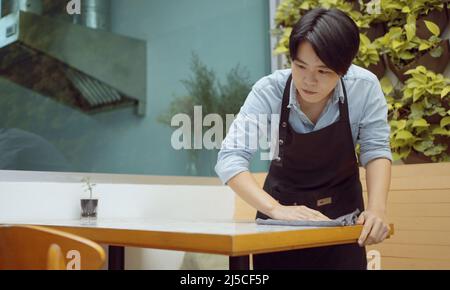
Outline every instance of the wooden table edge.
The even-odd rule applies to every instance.
[[[42,226],[56,229],[81,236],[101,244],[105,244],[115,246],[145,248],[167,250],[207,253],[212,254],[225,255],[233,257],[260,253],[264,253],[298,249],[336,245],[352,243],[356,243],[362,229],[361,225],[345,227],[332,227],[307,229],[279,232],[270,232],[230,235],[191,233],[184,233],[123,229],[86,227],[58,226],[40,225]],[[394,235],[394,225],[390,223],[390,236]],[[322,239],[323,234],[327,234],[327,239]],[[270,244],[269,248],[267,245],[268,241]]]

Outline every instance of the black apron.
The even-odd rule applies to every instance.
[[[349,118],[347,99],[347,94],[343,80],[341,81],[344,92],[344,102],[339,100],[340,117],[338,121],[320,130],[305,134],[300,134],[294,131],[288,122],[290,110],[288,106],[290,89],[292,78],[292,74],[287,81],[283,96],[279,129],[279,157],[271,162],[269,172],[264,184],[264,190],[277,200],[283,205],[303,205],[320,212],[332,219],[352,212],[356,209],[364,210],[362,187],[359,177],[359,169],[354,146]],[[253,259],[254,269],[367,269],[367,261],[365,248],[355,243],[350,244],[288,251],[264,254],[254,254]],[[270,218],[258,211],[256,218]]]

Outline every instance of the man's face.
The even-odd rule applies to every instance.
[[[308,103],[320,103],[326,101],[335,87],[340,77],[337,73],[327,67],[319,58],[316,54],[311,44],[307,41],[303,41],[299,47],[296,59],[292,61],[292,72],[294,84],[301,99]]]

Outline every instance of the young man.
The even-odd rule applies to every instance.
[[[387,121],[387,105],[378,80],[371,72],[351,64],[359,49],[359,31],[355,23],[342,11],[335,9],[315,9],[305,14],[293,28],[290,40],[291,69],[277,71],[257,82],[247,98],[222,145],[216,168],[217,175],[249,204],[258,210],[257,217],[285,220],[327,220],[352,212],[357,208],[362,211],[357,223],[364,225],[358,244],[353,244],[253,255],[254,269],[367,269],[365,246],[381,242],[387,237],[389,229],[386,219],[386,201],[390,183],[391,155],[389,140],[390,127]],[[253,116],[266,115],[270,124],[273,114],[280,114],[278,129],[278,156],[273,160],[263,189],[261,190],[248,170],[249,163],[256,150],[245,143],[246,138],[253,138],[252,132],[259,131],[259,121]],[[369,200],[365,211],[355,149],[356,142],[360,144],[360,162],[365,167]]]

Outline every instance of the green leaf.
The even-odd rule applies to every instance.
[[[366,46],[370,45],[371,41],[370,40],[366,35],[362,34],[360,34],[360,39],[362,44]]]
[[[415,120],[412,125],[413,128],[418,127],[429,127],[430,125],[425,119],[421,118],[422,119]]]
[[[389,95],[392,91],[393,90],[393,86],[389,78],[387,77],[383,77],[380,81],[381,86],[383,91],[385,95]]]
[[[413,14],[408,14],[407,19],[407,24],[410,25],[416,26],[416,16]]]
[[[419,152],[423,152],[429,148],[433,146],[433,141],[429,140],[423,140],[425,141],[420,141],[415,143],[413,146],[414,149]]]
[[[411,132],[404,130],[400,130],[402,131],[399,131],[396,135],[395,139],[398,140],[405,140],[405,141],[413,138],[414,137]]]
[[[412,97],[413,93],[412,95],[412,90],[408,89],[404,90],[402,99],[405,100],[406,100]]]
[[[304,2],[300,4],[299,8],[303,10],[307,10],[311,7],[309,7],[310,2],[309,4],[308,1],[304,1]]]
[[[438,114],[443,117],[447,116],[446,115],[446,113],[445,108],[441,107],[436,107],[436,109],[435,109]]]
[[[410,41],[415,37],[416,33],[416,25],[414,24],[406,24],[404,27],[406,31],[407,40]]]
[[[411,108],[411,116],[413,119],[417,119],[422,118],[422,117],[424,113],[424,107],[422,103],[421,102],[419,103],[413,103],[410,108]]]
[[[446,88],[445,86],[441,93],[441,99],[443,98],[450,93],[450,86],[446,86]]]
[[[414,91],[413,98],[413,102],[417,102],[423,95],[423,93],[419,93],[419,91],[418,89],[416,93],[416,88]]]
[[[394,50],[396,50],[405,43],[397,40],[393,40],[392,42],[392,46]]]
[[[289,49],[284,46],[279,46],[274,50],[274,54],[277,55],[284,54],[290,51],[289,50]]]
[[[431,45],[429,43],[423,42],[419,45],[419,50],[422,51],[427,49],[430,48]]]
[[[429,127],[417,127],[415,128],[416,134],[414,135],[419,136],[421,135],[421,133],[426,132],[430,131],[429,130]]]
[[[424,100],[425,108],[429,109],[429,108],[433,106],[429,103],[427,96],[426,98],[425,96]]]
[[[428,149],[424,152],[424,155],[429,156],[433,156],[441,154],[445,149],[445,147],[441,145],[436,145]]]
[[[401,121],[396,121],[395,126],[397,127],[398,131],[399,131],[403,130],[406,126],[407,121],[405,120],[399,120]]]
[[[445,128],[436,127],[432,132],[433,135],[439,135],[446,136],[450,136],[450,131],[445,129]]]
[[[410,60],[416,57],[417,56],[413,53],[409,51],[404,51],[399,54],[399,57],[405,60]]]
[[[425,24],[428,29],[433,35],[438,36],[440,35],[440,30],[438,26],[434,23],[430,21],[424,20]]]
[[[391,142],[391,148],[398,148],[402,146],[403,144],[404,143],[397,141],[399,140],[392,139]]]
[[[400,160],[401,158],[399,154],[395,152],[392,152],[392,156],[394,161]]]
[[[399,141],[401,140],[396,140],[394,139],[390,141],[390,144],[391,148],[399,148],[405,145],[404,144],[405,142],[403,140]]]
[[[427,70],[425,66],[421,65],[416,67],[417,72],[424,74],[428,73],[427,72]]]
[[[399,149],[401,158],[405,158],[409,155],[411,151],[411,147],[410,146],[404,147],[403,147]]]
[[[430,51],[430,55],[435,58],[440,57],[442,55],[443,51],[443,50],[442,46],[439,46],[434,49]]]
[[[443,118],[442,118],[440,122],[440,127],[443,128],[448,125],[450,124],[450,117],[448,116]]]
[[[427,79],[426,75],[421,74],[413,73],[413,78],[411,79],[409,79],[407,83],[414,82],[412,81],[416,80],[420,81],[421,84],[425,84],[427,83]]]

